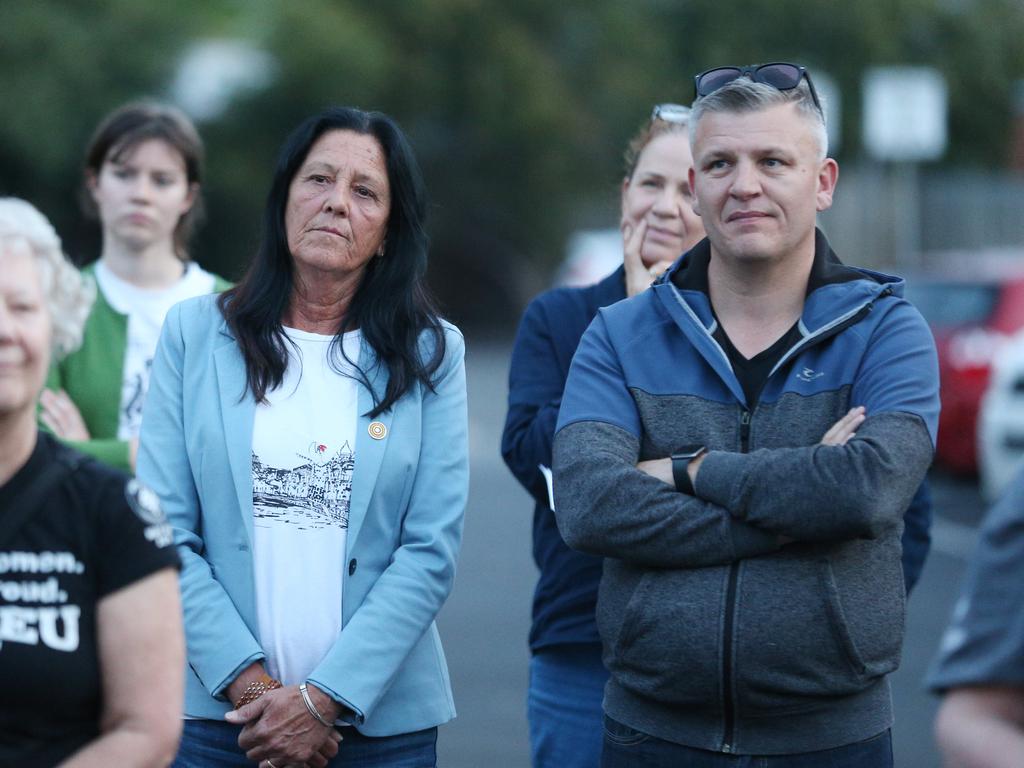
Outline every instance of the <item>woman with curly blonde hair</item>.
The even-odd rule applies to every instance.
[[[23,200],[0,197],[0,585],[0,765],[63,766],[164,766],[172,759],[179,735],[183,688],[180,670],[184,655],[176,572],[178,564],[169,529],[152,494],[126,475],[79,454],[36,427],[36,403],[53,355],[69,354],[82,339],[82,325],[92,303],[92,286],[65,260],[57,234],[43,215]]]

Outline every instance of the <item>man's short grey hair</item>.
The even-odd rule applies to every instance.
[[[81,344],[84,325],[95,297],[95,284],[84,277],[69,261],[64,254],[60,238],[47,218],[28,202],[17,198],[0,198],[0,260],[4,251],[19,241],[27,245],[34,257],[40,276],[53,330],[52,347],[57,358],[67,355]]]
[[[758,111],[784,104],[795,104],[799,114],[805,118],[813,128],[819,151],[819,160],[825,160],[828,152],[828,134],[823,111],[816,106],[806,78],[802,78],[798,86],[789,90],[781,91],[767,84],[755,82],[744,76],[730,82],[706,96],[698,98],[693,104],[689,125],[691,145],[693,145],[698,125],[705,114],[727,112],[740,113]]]

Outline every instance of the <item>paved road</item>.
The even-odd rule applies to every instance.
[[[472,464],[472,478],[464,542],[455,589],[439,620],[448,655],[459,718],[441,729],[439,751],[441,768],[526,768],[529,764],[527,731],[524,710],[528,657],[526,640],[535,570],[530,555],[530,501],[501,462],[498,448],[505,409],[508,345],[471,339],[467,358],[469,385]],[[980,506],[975,487],[939,476],[934,478],[938,518],[934,532],[935,546],[909,606],[903,666],[892,678],[897,721],[894,733],[897,765],[906,768],[938,768],[939,761],[930,732],[936,702],[920,685],[949,615],[973,543]]]

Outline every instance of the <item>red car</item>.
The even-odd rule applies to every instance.
[[[1024,327],[1024,252],[1017,250],[977,253],[943,254],[942,258],[929,260],[936,268],[925,276],[907,278],[906,298],[915,304],[930,325],[936,340],[939,362],[942,408],[940,416],[936,463],[953,472],[972,475],[978,471],[977,426],[980,401],[988,385],[991,364],[995,355],[1009,337]]]

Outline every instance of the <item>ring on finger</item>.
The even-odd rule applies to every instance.
[[[268,768],[277,768],[277,766],[268,759],[265,761]]]

